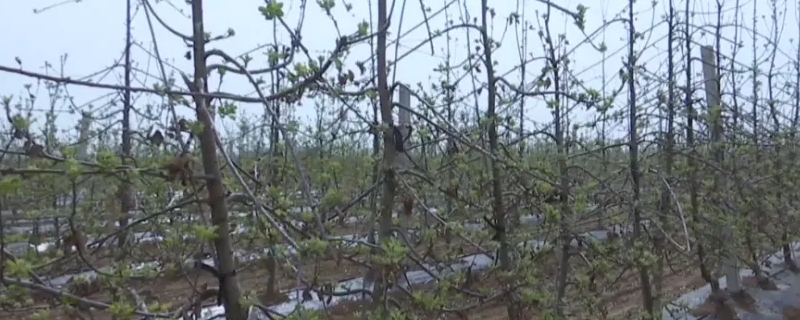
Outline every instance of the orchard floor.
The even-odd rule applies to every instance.
[[[213,287],[215,279],[206,274],[189,273],[181,277],[165,278],[145,282],[141,281],[129,284],[138,290],[145,299],[162,303],[169,303],[173,308],[187,305],[195,287],[205,282]],[[602,304],[607,311],[609,319],[630,319],[632,314],[638,312],[642,302],[637,278],[634,272],[628,270],[612,285],[600,285],[601,288],[614,288],[597,294],[602,297]],[[37,303],[24,307],[0,310],[0,319],[35,319],[36,312],[50,310],[46,319],[111,319],[108,313],[102,311],[80,312],[80,317],[60,304],[60,299],[37,299]],[[252,292],[258,295],[258,300],[264,305],[273,305],[285,301],[287,296],[265,296],[265,290],[269,277],[266,268],[253,266],[240,272],[239,277],[243,292]],[[502,299],[483,303],[475,308],[467,310],[462,314],[432,315],[423,319],[506,319],[506,307]],[[665,271],[664,291],[669,301],[685,292],[693,290],[705,283],[694,273],[670,274],[670,271]],[[334,261],[322,261],[316,265],[318,280],[323,281],[351,278],[363,275],[364,269],[344,262],[338,264]],[[350,301],[330,307],[323,312],[323,319],[353,319],[356,313],[370,307],[366,302]],[[486,288],[499,287],[494,276],[484,273],[473,275],[480,279],[474,287]],[[295,281],[288,275],[279,279],[277,286],[281,288],[297,288]],[[85,298],[101,301],[109,301],[109,295],[102,292],[94,292]],[[313,266],[308,266],[304,271],[305,277],[310,280],[314,274]],[[414,285],[414,290],[428,290],[432,288],[432,284]],[[395,293],[401,304],[407,302],[399,293]],[[531,319],[539,319],[533,310],[530,314]],[[578,292],[568,292],[568,297],[576,297]],[[214,300],[207,300],[205,304],[211,304]],[[464,306],[470,301],[465,300]]]
[[[188,304],[196,289],[206,284],[210,287],[217,287],[216,280],[208,273],[192,269],[188,269],[180,274],[169,276],[163,275],[150,280],[140,279],[128,281],[127,286],[134,288],[147,302],[154,301],[162,304],[167,303],[174,309]],[[337,259],[329,257],[317,260],[305,259],[300,267],[304,279],[310,281],[315,278],[319,284],[363,276],[367,269],[360,261],[366,260],[364,255],[341,253]],[[267,260],[241,262],[237,275],[243,292],[253,294],[262,305],[274,305],[288,300],[285,295],[271,296],[267,294],[267,286],[270,279]],[[0,306],[0,319],[34,319],[37,312],[50,310],[51,314],[45,319],[74,319],[78,318],[61,305],[61,299],[55,299],[35,293],[33,303],[28,303],[10,308]],[[94,301],[109,302],[111,298],[107,292],[96,286],[89,288],[82,288],[74,294]],[[293,274],[279,274],[275,286],[279,289],[288,289],[300,287]],[[96,268],[111,263],[112,259],[105,257],[90,260]],[[131,255],[153,257],[158,247],[152,244],[150,248],[138,248],[149,253]],[[441,256],[446,247],[445,243],[437,243],[433,251],[435,255]],[[94,319],[111,319],[106,312],[93,311]],[[54,266],[60,273],[64,273],[66,262],[59,266]],[[459,241],[454,239],[453,246],[461,248],[466,247]],[[421,245],[416,252],[424,252],[428,249]],[[459,250],[459,254],[475,252],[471,250]],[[92,319],[87,312],[83,312],[85,319]],[[211,299],[205,301],[206,305],[214,303]]]
[[[697,289],[683,294],[663,311],[663,319],[668,320],[726,320],[730,319],[753,320],[800,320],[800,269],[796,265],[797,258],[800,254],[800,242],[795,242],[789,247],[795,260],[795,265],[785,263],[782,250],[766,256],[758,260],[762,261],[760,268],[763,275],[762,281],[758,281],[750,269],[740,269],[742,291],[736,292],[730,292],[727,288],[727,282],[724,276],[717,280],[721,290],[713,293],[709,285],[705,285]]]
[[[131,281],[127,284],[141,293],[145,298],[163,304],[168,302],[172,309],[186,306],[197,288],[206,282],[210,286],[216,286],[216,280],[207,274],[202,274],[197,271],[187,271],[183,276],[159,277],[155,280]],[[609,319],[630,319],[630,315],[636,313],[642,302],[637,277],[633,271],[629,270],[621,275],[609,276],[605,283],[598,283],[598,287],[605,291],[593,294],[600,297]],[[61,299],[41,298],[30,304],[0,310],[0,319],[34,319],[38,311],[51,310],[46,319],[111,319],[106,311],[92,311],[91,317],[88,311],[80,311],[81,317],[61,306]],[[316,278],[319,283],[348,279],[363,276],[366,268],[345,258],[347,254],[342,252],[337,259],[327,259],[319,261],[304,259],[301,268],[304,278],[310,280]],[[254,261],[237,273],[243,292],[253,294],[263,305],[270,306],[287,300],[287,296],[268,296],[266,288],[270,278],[265,261]],[[669,301],[683,293],[690,291],[705,284],[695,273],[696,268],[676,268],[692,272],[673,274],[665,269],[665,298]],[[423,319],[506,319],[505,303],[499,300],[481,303],[477,307],[466,311],[467,317],[461,317],[455,314],[431,315]],[[362,302],[349,301],[333,306],[323,311],[325,319],[353,319],[355,314],[369,305]],[[478,250],[456,238],[450,246],[441,241],[437,242],[433,251],[435,256],[443,256],[443,250],[456,251],[458,255],[476,252]],[[475,288],[499,288],[498,281],[492,275],[476,272],[476,276],[481,278]],[[294,274],[280,274],[275,287],[282,289],[298,288]],[[541,263],[544,269],[549,269],[541,283],[547,285],[554,283],[555,262],[552,257]],[[87,292],[86,299],[109,302],[111,297],[106,292]],[[431,290],[434,284],[414,285],[413,290]],[[131,256],[157,256],[158,250],[156,245],[148,254],[136,254]],[[567,297],[576,299],[567,304],[577,304],[578,292],[568,292]],[[429,249],[422,245],[415,250],[422,255]],[[336,234],[354,234],[357,230],[342,230]],[[572,265],[581,265],[581,258],[575,256]],[[366,257],[356,255],[351,259],[365,261]],[[408,301],[397,293],[401,304]],[[531,319],[537,319],[536,311],[531,311]],[[475,302],[464,298],[463,305]],[[604,235],[606,230],[595,230]],[[591,227],[587,226],[585,231],[592,231]],[[210,299],[205,302],[210,304],[214,302]]]
[[[616,285],[617,289],[606,292],[602,295],[602,303],[607,313],[606,319],[631,319],[639,311],[642,304],[640,287],[636,278],[631,271]],[[476,308],[464,310],[461,314],[452,313],[438,317],[438,319],[459,320],[497,320],[508,319],[505,300],[501,299],[483,304]],[[667,302],[706,283],[697,275],[687,273],[665,275],[665,285],[664,292]],[[353,319],[356,313],[367,310],[372,307],[367,302],[347,302],[325,310],[325,319],[338,320]],[[535,310],[529,311],[524,315],[530,319],[542,319]],[[570,317],[572,319],[581,320],[586,319],[586,315]],[[577,292],[569,292],[567,296],[576,296]],[[437,319],[432,317],[422,319]]]

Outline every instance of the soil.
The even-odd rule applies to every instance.
[[[768,278],[760,279],[754,276],[746,276],[742,277],[741,284],[746,287],[757,288],[767,291],[774,291],[779,289],[776,283],[772,280]]]
[[[217,287],[217,280],[207,273],[189,268],[180,274],[160,276],[156,279],[131,281],[126,285],[137,291],[147,300],[156,301],[160,304],[168,303],[173,307],[184,306],[201,286]],[[314,260],[310,258],[302,260],[302,278],[311,281],[316,280],[318,286],[330,282],[363,276],[367,268],[357,261],[366,261],[366,256],[343,253],[328,255],[325,259]],[[270,293],[266,290],[270,278],[267,266],[267,260],[258,260],[241,263],[237,274],[243,293],[254,295],[262,305],[273,305],[288,300],[285,295]],[[29,320],[38,311],[50,310],[52,314],[47,318],[56,319],[76,319],[75,315],[58,307],[54,308],[52,304],[60,305],[60,301],[56,301],[50,297],[39,294],[33,294],[34,303],[25,307],[0,308],[0,318],[10,317]],[[435,257],[476,252],[476,248],[445,252],[457,248],[466,248],[462,241],[455,238],[450,245],[440,242],[435,242],[432,250],[425,244],[420,244],[415,251],[423,253],[431,251]],[[110,294],[98,284],[78,286],[72,289],[72,293],[91,300],[107,302],[111,300]],[[294,274],[283,274],[280,274],[274,286],[279,289],[287,289],[299,287]],[[95,269],[113,263],[113,254],[101,251],[89,258]],[[154,257],[160,248],[156,244],[148,243],[136,248],[136,252],[130,255],[137,257]],[[56,263],[46,274],[65,274],[67,270],[75,270],[79,261],[74,258],[68,263],[64,262]],[[95,319],[104,319],[108,315],[101,312],[94,312]],[[206,304],[214,304],[213,299],[209,299]],[[344,254],[356,262],[343,258]],[[408,271],[419,270],[412,266]],[[426,260],[434,261],[429,256]]]
[[[196,270],[186,270],[182,275],[160,276],[153,280],[130,281],[127,285],[133,288],[147,300],[170,305],[172,309],[187,305],[197,289],[203,286],[216,287],[216,278]],[[632,314],[639,311],[641,300],[637,275],[630,270],[617,277],[608,277],[605,282],[598,280],[597,286],[601,291],[596,293],[602,308],[606,310],[608,319],[627,319]],[[303,259],[302,274],[308,280],[316,279],[318,284],[361,276],[367,271],[364,266],[341,258],[342,252],[337,260],[333,254],[317,261]],[[237,274],[243,292],[256,298],[264,305],[274,305],[288,299],[285,295],[271,293],[266,290],[270,277],[265,261],[248,262]],[[0,318],[31,319],[37,311],[50,310],[49,319],[78,319],[74,313],[61,305],[61,299],[44,298],[38,295],[33,303],[26,306],[0,310]],[[461,313],[448,313],[445,319],[506,319],[506,304],[502,297],[491,301],[481,301],[478,308],[467,310]],[[672,274],[665,270],[665,295],[669,298],[704,284],[698,275],[687,273]],[[352,319],[354,313],[369,307],[366,302],[346,302],[325,310],[325,319]],[[455,251],[459,254],[478,251],[470,245],[462,243],[460,239],[453,239],[453,243],[447,244],[442,241],[435,242],[433,249],[435,257],[445,255],[445,251]],[[110,301],[110,295],[98,285],[90,286],[75,286],[73,292],[95,301]],[[556,261],[552,258],[541,263],[545,275],[541,283],[546,287],[553,286]],[[481,289],[496,289],[502,287],[495,277],[498,271],[487,275],[475,275]],[[284,289],[298,287],[294,275],[280,273],[274,287]],[[466,305],[474,301],[464,297],[455,297],[449,304]],[[158,246],[149,245],[139,249],[145,251],[151,256],[158,252]],[[93,311],[93,319],[111,319],[106,312]],[[402,305],[411,303],[400,293],[392,293]],[[435,284],[419,285],[413,290],[432,290]],[[535,312],[526,309],[526,318],[538,319]],[[422,243],[415,251],[423,254],[429,245]],[[567,297],[578,297],[577,289],[568,290]],[[107,257],[103,259],[97,264],[112,263]],[[364,256],[355,256],[355,260],[366,261]],[[572,265],[581,265],[577,256]],[[204,304],[214,304],[214,299],[208,299]],[[577,315],[575,319],[586,318]]]
[[[784,320],[800,320],[800,307],[796,306],[792,306],[786,308],[782,311]]]
[[[214,279],[203,274],[197,278],[193,275],[182,279],[169,280],[163,279],[134,286],[141,292],[147,288],[156,294],[147,299],[161,303],[168,303],[176,307],[186,304],[191,295],[193,283],[213,283]],[[636,279],[631,275],[618,284],[620,289],[604,295],[604,306],[610,310],[607,319],[629,319],[629,315],[639,311],[641,304],[640,291]],[[266,271],[252,268],[248,271],[240,274],[240,283],[244,292],[252,290],[256,293],[259,301],[265,305],[272,305],[285,301],[287,297],[270,295],[263,291],[268,275]],[[442,319],[463,320],[479,319],[494,320],[507,319],[506,302],[501,298],[494,301],[482,304],[476,309],[466,310],[460,313],[449,313]],[[49,318],[61,320],[76,319],[74,315],[63,308],[52,309],[48,303],[42,303],[24,309],[4,310],[0,311],[0,317],[11,319],[31,319],[35,311],[53,310]],[[675,297],[686,291],[705,284],[699,276],[683,275],[671,275],[664,280],[667,285],[665,292],[666,297]],[[368,310],[372,307],[368,302],[354,301],[341,303],[324,311],[323,318],[333,320],[352,319],[354,314]],[[321,274],[326,278],[344,278],[360,275],[359,271],[350,272],[346,269],[338,269],[332,264],[323,264],[319,269],[333,271]],[[489,287],[498,280],[493,277],[481,279],[481,287]],[[294,282],[289,279],[281,279],[277,285],[284,288],[294,287]],[[96,293],[87,297],[102,301],[108,297],[104,294]],[[95,312],[95,319],[111,319],[107,315],[101,312]],[[392,293],[394,297],[407,305],[408,301],[399,293]],[[415,290],[423,290],[432,288],[434,284],[415,286]],[[528,319],[539,319],[534,311],[528,310],[529,315]],[[576,316],[572,319],[586,319],[581,316]],[[213,303],[213,299],[205,304]]]
[[[216,279],[207,273],[196,270],[188,270],[184,274],[160,277],[153,280],[132,282],[127,285],[138,292],[146,300],[157,302],[162,305],[166,303],[174,308],[188,304],[190,299],[195,293],[195,289],[203,286],[216,287]],[[237,273],[243,293],[253,293],[263,305],[272,305],[285,301],[287,297],[266,292],[267,283],[270,277],[266,267],[249,267]],[[35,305],[24,308],[5,309],[0,311],[0,318],[10,318],[30,319],[33,313],[37,311],[52,310],[51,319],[76,319],[63,308],[52,308],[50,304],[58,301],[41,297],[36,297]],[[338,263],[329,260],[317,264],[319,281],[329,281],[341,278],[354,277],[364,273],[362,269],[353,266],[347,262]],[[79,290],[73,290],[73,292],[92,300],[109,302],[110,298],[109,294],[97,286],[86,287],[82,286]],[[291,288],[296,287],[295,281],[289,276],[279,277],[275,285],[279,288]],[[303,272],[305,279],[312,279],[314,272],[313,267],[304,268]],[[110,319],[107,314],[100,312],[95,312],[95,319]],[[205,302],[213,305],[213,298]],[[261,261],[256,263],[265,263]]]
[[[607,292],[602,296],[600,309],[608,309],[605,319],[630,319],[632,315],[639,311],[642,303],[640,289],[636,276],[630,271],[615,284],[619,289]],[[499,320],[508,319],[506,298],[500,298],[481,304],[477,308],[448,313],[439,319],[456,320]],[[687,291],[695,289],[705,284],[700,275],[684,274],[672,274],[665,277],[665,284],[664,293],[667,299],[674,298]],[[372,307],[369,302],[359,301],[341,303],[324,311],[324,319],[335,320],[352,319],[355,313],[368,311]],[[481,287],[500,287],[498,279],[494,277],[480,279]],[[542,319],[547,318],[533,310],[523,310],[526,319]],[[399,292],[391,295],[406,305],[410,303]],[[568,318],[579,320],[587,319],[587,315],[575,315]],[[418,290],[431,289],[434,285],[430,284],[414,288]],[[566,295],[575,297],[578,293],[573,290]]]

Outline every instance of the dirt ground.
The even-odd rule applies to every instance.
[[[641,307],[639,287],[634,280],[620,285],[626,289],[615,290],[616,292],[605,296],[606,306],[609,310],[607,319],[627,319]],[[176,307],[187,303],[191,294],[191,279],[184,279],[160,284],[155,281],[149,284],[142,284],[142,288],[149,286],[159,294],[151,299],[160,303],[169,303]],[[495,320],[508,319],[506,312],[506,304],[502,298],[473,309],[469,309],[459,314],[451,313],[439,318],[446,319],[461,320],[482,319]],[[0,317],[8,319],[34,319],[33,315],[38,311],[51,310],[49,319],[65,320],[78,318],[73,312],[69,312],[62,307],[51,308],[49,304],[41,303],[35,306],[0,311]],[[666,279],[665,295],[670,298],[676,297],[687,290],[691,290],[704,284],[700,276],[684,275],[672,275]],[[352,319],[357,312],[368,310],[370,306],[363,302],[346,302],[327,309],[323,314],[323,319],[338,320]],[[240,282],[244,290],[257,290],[265,285],[263,279],[267,277],[267,272],[255,272],[243,274]],[[262,292],[258,297],[262,304],[275,304],[285,299],[285,297],[266,296]],[[93,312],[94,319],[110,319],[109,315],[104,312]],[[293,283],[283,280],[280,284],[284,287],[293,287]],[[210,277],[199,277],[198,282],[212,282]],[[527,311],[532,319],[540,319],[534,311]],[[87,298],[102,299],[103,294],[93,294]],[[89,312],[83,311],[84,318],[89,319]],[[416,290],[425,290],[424,286]],[[583,317],[572,317],[577,320]],[[212,302],[207,300],[206,305]]]
[[[602,294],[601,304],[606,313],[605,319],[630,319],[632,315],[639,311],[642,304],[640,286],[633,272],[629,272],[616,283],[615,289]],[[437,318],[451,320],[499,320],[508,319],[507,312],[507,305],[505,299],[500,298],[490,302],[481,304],[477,308],[467,309],[457,313],[449,313]],[[698,274],[688,273],[681,274],[666,274],[665,279],[664,294],[668,301],[679,296],[687,291],[695,289],[706,284]],[[353,319],[353,315],[359,312],[366,311],[372,307],[366,302],[346,302],[330,308],[324,312],[324,319],[337,320]],[[533,310],[526,310],[524,315],[530,319],[544,319],[547,318]],[[498,283],[496,278],[481,279],[482,287],[491,286],[492,283]],[[576,315],[568,318],[579,320],[587,319],[586,315]],[[573,290],[566,295],[574,297],[579,294]],[[424,290],[433,286],[428,284],[417,290]],[[602,318],[594,314],[597,319]]]
[[[216,287],[217,280],[208,273],[188,267],[178,274],[160,276],[155,279],[138,279],[130,281],[126,284],[137,291],[146,300],[169,305],[174,308],[186,305],[203,286]],[[300,268],[304,279],[310,282],[315,281],[319,285],[340,280],[363,276],[367,270],[362,261],[366,261],[366,256],[347,252],[331,253],[327,258],[315,260],[311,258],[303,259]],[[243,293],[252,295],[263,305],[272,305],[285,301],[288,297],[270,294],[267,289],[270,277],[268,259],[241,262],[237,275]],[[36,312],[50,310],[51,314],[47,319],[76,319],[75,315],[65,310],[60,301],[35,293],[33,303],[27,303],[23,306],[7,307],[0,307],[0,319],[8,317],[23,319],[33,319]],[[108,302],[112,298],[103,285],[79,285],[72,292],[77,295],[91,300]],[[298,288],[295,274],[279,272],[278,278],[274,286],[279,289]],[[450,246],[442,242],[436,242],[432,251],[435,256],[445,256],[445,250],[468,247],[456,238]],[[159,249],[158,245],[148,244],[137,248],[137,253],[130,255],[136,257],[155,256]],[[102,251],[90,259],[95,269],[112,263],[113,258]],[[66,270],[74,270],[77,260],[73,259],[70,263],[64,262],[55,264],[49,271],[64,274]],[[109,316],[105,312],[93,311],[94,319],[105,319]],[[428,244],[420,244],[415,251],[423,254],[429,250]],[[472,253],[478,250],[473,248],[457,250],[456,254]],[[213,304],[215,299],[207,299],[204,304]],[[409,271],[419,270],[410,266]],[[279,260],[278,264],[285,262]]]
[[[205,283],[213,285],[215,279],[207,275],[194,272],[180,277],[165,278],[132,284],[146,300],[169,304],[173,307],[186,306],[193,294],[193,289]],[[638,311],[642,303],[637,276],[629,270],[612,285],[600,286],[614,288],[601,294],[602,308],[607,310],[607,319],[628,319],[630,315]],[[249,267],[238,274],[243,291],[255,294],[262,305],[273,305],[286,300],[285,296],[269,296],[265,290],[269,276],[265,267]],[[33,314],[38,310],[52,310],[49,319],[77,319],[76,315],[63,307],[58,307],[58,302],[36,299],[40,302],[33,306],[0,311],[0,318],[34,319]],[[506,319],[506,305],[502,299],[480,304],[477,308],[465,310],[462,314],[450,313],[443,316],[430,315],[434,318],[453,319],[488,319],[493,320]],[[363,275],[364,269],[347,262],[324,261],[317,264],[319,281],[350,278]],[[664,292],[668,298],[674,298],[687,291],[701,286],[705,283],[694,273],[672,274],[667,271]],[[352,319],[355,313],[371,307],[363,302],[346,302],[324,311],[324,319],[339,320]],[[501,287],[494,275],[476,274],[480,288],[496,288]],[[277,286],[281,288],[296,288],[295,280],[287,275],[279,279]],[[103,292],[94,292],[85,297],[102,301],[108,301],[109,295]],[[106,312],[93,311],[94,319],[111,319]],[[431,290],[435,285],[434,284],[415,286],[414,290]],[[314,270],[304,270],[305,277],[309,279],[314,275]],[[402,294],[394,294],[401,303],[407,303]],[[539,319],[536,312],[528,311],[532,319]],[[579,294],[573,289],[567,294],[574,297]],[[206,305],[214,303],[213,299],[205,301]],[[89,319],[87,311],[81,313]],[[464,300],[464,305],[473,301]],[[575,319],[583,318],[576,315]]]
[[[162,276],[152,280],[129,281],[127,285],[136,289],[145,300],[167,305],[172,309],[188,305],[201,286],[216,287],[216,279],[206,273],[190,269],[181,274]],[[597,294],[601,299],[603,308],[607,310],[609,319],[627,319],[629,315],[637,311],[641,303],[638,278],[629,270],[612,283],[599,283],[599,288],[613,288]],[[330,253],[326,259],[317,260],[303,259],[301,269],[304,278],[310,281],[316,279],[317,284],[362,276],[367,269],[362,265],[349,260],[350,252]],[[270,294],[267,289],[270,278],[267,261],[245,262],[237,273],[243,292],[252,295],[263,305],[274,305],[287,300],[285,296]],[[0,318],[34,319],[37,311],[51,310],[48,319],[79,319],[78,315],[63,306],[61,300],[36,295],[34,302],[0,309]],[[477,304],[477,308],[467,310],[461,314],[449,313],[444,319],[506,319],[505,302],[499,300]],[[693,273],[672,274],[667,270],[664,292],[670,298],[702,285],[703,281]],[[325,311],[324,319],[352,319],[355,313],[367,307],[363,302],[346,302]],[[476,249],[456,238],[450,245],[438,240],[433,248],[434,256],[442,256],[446,250],[460,254],[473,253]],[[97,301],[111,301],[110,294],[99,285],[77,287],[76,294]],[[275,285],[278,289],[298,288],[294,274],[279,274]],[[490,275],[477,275],[480,288],[500,288],[499,281]],[[131,255],[137,257],[158,255],[159,247],[155,245],[139,247],[143,252]],[[111,319],[107,312],[93,311],[91,318],[88,311],[80,311],[85,319]],[[542,262],[547,270],[545,278],[552,277],[555,272],[555,261]],[[423,255],[428,249],[428,244],[421,244],[415,251]],[[436,285],[415,286],[414,290],[430,290]],[[365,261],[365,257],[353,254],[352,260]],[[111,263],[107,257],[94,262]],[[567,296],[577,297],[578,293],[574,289]],[[536,312],[530,312],[531,319],[538,319]],[[336,230],[344,234],[357,230]],[[213,298],[205,301],[206,305],[215,303]],[[476,302],[465,298],[464,305]],[[397,297],[403,304],[403,297]]]

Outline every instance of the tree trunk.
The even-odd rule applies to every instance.
[[[217,158],[216,132],[213,123],[213,112],[209,111],[206,98],[200,95],[207,93],[207,71],[205,59],[205,34],[203,26],[203,0],[193,0],[192,5],[193,37],[194,79],[191,90],[196,94],[194,97],[197,119],[204,126],[199,134],[200,145],[211,213],[211,221],[217,230],[217,236],[214,241],[216,252],[216,262],[220,277],[220,289],[223,293],[227,320],[247,320],[248,313],[241,304],[241,291],[235,271],[235,264],[230,236],[229,215],[221,174]]]

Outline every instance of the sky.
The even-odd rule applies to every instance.
[[[111,84],[122,84],[123,68],[95,75],[100,71],[120,61],[125,43],[125,1],[85,0],[60,2],[56,0],[30,0],[25,1],[4,1],[0,14],[0,42],[3,48],[0,54],[0,66],[18,67],[15,58],[21,58],[23,70],[59,75],[62,57],[66,57],[62,73],[74,79],[88,77],[93,81]],[[555,10],[551,19],[551,32],[565,35],[572,60],[571,70],[586,86],[601,90],[605,85],[607,93],[619,85],[618,72],[627,53],[626,44],[627,30],[621,22],[603,23],[625,16],[626,0],[558,0],[559,5],[574,11],[580,3],[587,7],[585,33],[580,31],[569,18]],[[389,61],[401,57],[389,80],[413,85],[437,82],[440,76],[433,70],[445,60],[448,44],[445,36],[433,40],[433,48],[424,42],[428,35],[419,1],[396,0],[390,33]],[[546,6],[539,1],[510,1],[489,1],[497,14],[490,35],[503,44],[494,53],[497,73],[516,85],[521,82],[520,55],[530,58],[543,56],[542,42],[536,35]],[[229,28],[236,32],[234,37],[208,45],[236,56],[251,52],[254,67],[266,66],[266,59],[259,47],[273,42],[273,24],[264,19],[257,8],[265,4],[263,0],[238,0],[234,1],[205,1],[205,29],[213,35],[225,34]],[[744,46],[735,58],[740,67],[751,65],[754,56],[752,38],[754,28],[759,35],[771,34],[770,2],[763,0],[736,1],[724,0],[723,23],[730,25],[723,29],[723,55],[730,54],[737,27],[730,26],[739,20],[738,36]],[[662,22],[669,3],[663,0],[658,2],[638,1],[634,6],[636,29],[646,33],[638,48],[643,50],[640,61],[645,64],[645,73],[664,73],[666,57],[666,25]],[[154,42],[143,9],[138,8],[133,19],[133,60],[136,68],[150,74],[136,73],[133,86],[152,87],[158,80],[159,71],[152,54]],[[337,34],[334,23],[314,1],[308,1],[302,33],[304,45],[315,55],[324,54],[333,48]],[[778,70],[789,72],[797,54],[798,22],[797,3],[778,1],[780,33],[776,63]],[[425,0],[424,5],[429,7],[429,24],[432,30],[443,30],[447,20],[462,21],[480,17],[480,0]],[[353,10],[347,12],[343,1],[337,0],[332,13],[343,35],[353,33],[361,21],[370,22],[370,9],[377,25],[377,1],[350,1]],[[154,33],[161,55],[167,62],[167,74],[176,69],[191,73],[192,62],[184,58],[187,47],[154,21]],[[695,29],[694,42],[701,45],[714,44],[711,27],[716,21],[716,1],[692,0],[690,5],[694,13],[691,22]],[[75,106],[101,114],[118,107],[106,106],[110,98],[119,98],[119,93],[103,89],[73,86],[67,87]],[[158,15],[175,29],[187,34],[191,32],[190,7],[183,1],[151,0]],[[461,29],[450,34],[451,65],[466,60],[473,43],[479,34]],[[21,95],[27,83],[37,90],[36,80],[13,74],[1,74],[0,79],[0,95]],[[528,125],[550,122],[552,118],[542,99],[529,99],[525,116]],[[57,102],[58,124],[61,128],[73,128],[79,119],[70,103]],[[253,90],[244,77],[226,77],[221,89],[229,93],[253,95]],[[526,41],[518,27],[505,27],[506,18],[515,11],[532,24]],[[292,27],[297,24],[301,10],[299,0],[286,0],[284,5],[285,19]],[[753,81],[743,75],[736,79],[727,76],[723,82],[724,91],[731,91],[731,83],[738,82],[740,95],[751,92]],[[353,47],[351,57],[344,62],[356,71],[354,62],[369,57],[371,52],[368,44]],[[34,111],[39,123],[50,104],[45,89],[41,86]],[[315,114],[312,102],[295,108],[295,113],[305,124],[313,121]],[[257,117],[264,112],[263,104],[240,105],[241,116]],[[531,82],[544,66],[541,59],[527,64],[525,82]],[[593,119],[597,114],[578,108],[572,115],[576,123]],[[762,62],[771,49],[762,38],[757,45],[755,57]],[[641,100],[653,99],[653,87],[642,84]],[[152,97],[138,95],[135,105],[139,106],[158,101]],[[473,81],[462,81],[459,91],[463,94],[473,91]],[[586,34],[591,35],[591,43],[598,47],[603,42],[608,49],[605,55],[588,44]],[[288,43],[289,35],[280,29],[277,34],[280,43]],[[181,115],[192,116],[194,111],[185,108],[177,110]],[[626,102],[624,92],[615,104],[622,107]],[[484,93],[476,102],[484,109],[486,97]],[[682,11],[686,2],[676,1],[675,5]],[[148,127],[139,118],[133,126]],[[624,127],[611,130],[621,137]],[[695,46],[691,55],[699,57],[699,47]],[[753,24],[754,7],[759,21]],[[223,127],[232,127],[232,122],[223,122]],[[699,73],[700,65],[696,62],[693,67]]]

